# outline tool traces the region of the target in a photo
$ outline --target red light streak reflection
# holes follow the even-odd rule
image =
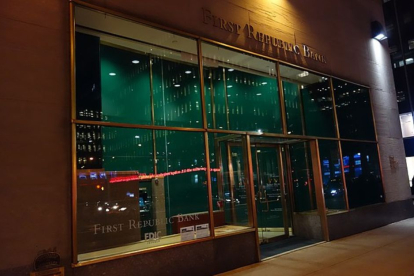
[[[129,176],[124,176],[114,177],[110,179],[109,183],[115,183],[132,181],[141,180],[146,180],[159,177],[163,177],[170,176],[187,173],[199,171],[204,171],[208,170],[204,167],[199,167],[201,168],[196,168],[184,169],[182,170],[163,173],[155,174],[145,174],[145,173]],[[211,168],[210,171],[213,172],[218,172],[221,170],[217,168]]]

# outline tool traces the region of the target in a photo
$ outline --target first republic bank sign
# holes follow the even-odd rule
[[[311,50],[307,45],[303,44],[301,45],[287,42],[265,33],[256,31],[252,25],[246,23],[244,26],[244,33],[248,38],[268,46],[278,48],[288,52],[294,53],[296,55],[302,55],[306,58],[308,58],[322,63],[326,63],[326,58],[322,55]],[[226,20],[213,14],[209,9],[202,8],[203,14],[203,23],[207,24],[212,26],[237,35],[242,35],[242,25],[231,21]]]

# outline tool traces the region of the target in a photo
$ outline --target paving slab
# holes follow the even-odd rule
[[[345,276],[349,275],[356,276],[360,275],[367,276],[371,275],[380,276],[414,276],[414,218],[411,218],[369,231],[333,241],[319,244],[279,255],[256,264],[220,274],[220,276],[227,276],[231,275],[238,276],[276,276],[280,275],[289,276]]]

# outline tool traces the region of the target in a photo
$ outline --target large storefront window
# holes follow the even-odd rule
[[[153,124],[162,126],[189,127],[197,128],[202,126],[201,102],[197,53],[197,45],[195,40],[140,25],[111,16],[81,8],[76,8],[77,17],[76,36],[76,71],[77,119],[136,124]]]
[[[87,125],[77,125],[77,153],[78,163],[77,178],[78,200],[77,206],[78,214],[78,251],[80,260],[85,260],[98,256],[104,256],[132,250],[137,250],[209,236],[209,222],[203,134],[198,132],[156,131],[154,140],[153,131],[131,128],[99,127]],[[100,161],[99,166],[90,166],[95,159]],[[202,226],[204,231],[196,232],[195,226]],[[135,242],[134,246],[125,246]],[[190,232],[183,233],[183,228]],[[154,163],[154,149],[156,158]]]
[[[357,140],[375,140],[374,129],[367,88],[333,79],[340,136],[338,140],[330,78],[260,57],[153,28],[108,14],[80,7],[75,7],[76,26],[74,36],[75,111],[72,118],[75,152],[74,156],[74,219],[77,262],[90,260],[237,232],[252,232],[255,220],[261,244],[295,235],[294,219],[298,221],[316,213],[316,209],[341,210],[382,202],[383,196],[377,144]],[[315,166],[317,151],[313,142],[317,139],[319,148],[321,171]],[[322,191],[314,189],[322,184],[326,206],[318,206]],[[344,185],[347,185],[349,201],[347,205]],[[202,54],[202,68],[199,63],[198,48]],[[339,145],[342,145],[343,161],[341,163]],[[316,183],[314,179],[322,179],[322,183]],[[355,139],[350,142],[342,139]]]
[[[336,79],[333,79],[333,83],[337,116],[340,133],[341,138],[365,140],[370,140],[375,141],[375,134],[370,99],[369,91],[367,88],[344,81]]]
[[[144,26],[105,14],[78,7],[76,11],[76,119],[91,122],[76,125],[76,129],[77,245],[78,260],[82,261],[191,240],[209,237],[210,233],[204,137],[202,132],[180,131],[176,127],[198,128],[202,126],[201,103],[196,41],[187,38]],[[161,126],[169,129],[157,129],[151,125]],[[143,130],[139,125],[148,125]],[[102,120],[106,126],[99,125]]]
[[[292,134],[325,137],[335,137],[335,127],[333,113],[333,107],[331,91],[328,78],[323,76],[312,73],[305,70],[301,70],[288,66],[280,65],[280,73],[283,80],[283,90],[285,103],[287,127],[288,134]]]
[[[202,43],[204,74],[205,92],[208,127],[216,129],[223,129],[277,133],[282,133],[280,107],[276,68],[276,64],[270,61],[205,43]]]
[[[129,129],[83,125],[77,125],[77,188],[78,192],[77,205],[77,223],[78,251],[81,255],[93,251],[105,249],[139,240],[149,231],[143,227],[139,228],[133,227],[136,222],[150,220],[151,198],[149,183],[139,181],[139,174],[152,174],[154,169],[152,155],[152,131],[135,129]]]
[[[383,202],[384,199],[377,147],[376,143],[348,142],[341,142],[342,145],[343,161],[350,208],[354,208],[366,205]]]

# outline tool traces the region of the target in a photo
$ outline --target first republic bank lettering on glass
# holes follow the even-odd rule
[[[248,38],[272,47],[276,47],[295,54],[298,55],[302,55],[306,58],[309,58],[319,62],[326,63],[326,60],[324,56],[311,50],[308,46],[303,43],[301,48],[300,45],[287,42],[262,32],[255,31],[254,27],[246,22],[244,29],[247,34]],[[238,35],[242,34],[242,25],[231,21],[226,20],[213,14],[209,9],[202,8],[203,14],[203,23],[204,23],[231,33]]]

